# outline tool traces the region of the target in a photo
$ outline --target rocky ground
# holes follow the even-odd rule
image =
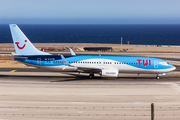
[[[79,51],[83,52],[84,51],[84,47],[112,47],[114,51],[112,52],[152,52],[159,53],[157,52],[163,53],[161,52],[174,53],[179,53],[180,51],[180,46],[164,45],[131,45],[123,44],[121,47],[121,44],[103,44],[85,43],[34,43],[34,46],[40,50],[45,49],[47,53],[48,52],[68,51],[70,50],[67,48],[72,48],[75,52],[79,52]],[[14,52],[14,47],[12,43],[1,43],[0,46],[0,51],[3,52]]]

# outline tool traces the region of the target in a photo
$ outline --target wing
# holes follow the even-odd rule
[[[68,67],[75,67],[77,71],[82,72],[89,72],[93,71],[94,72],[98,72],[102,71],[102,68],[100,67],[86,67],[80,66],[70,65],[69,63],[61,53],[61,57],[65,66],[64,66],[62,70],[66,69]]]

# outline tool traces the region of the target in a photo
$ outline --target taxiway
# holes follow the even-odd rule
[[[0,119],[6,120],[7,119],[17,120],[21,119],[26,120],[35,119],[33,120],[55,119],[60,120],[58,119],[69,120],[69,119],[76,120],[97,120],[101,119],[106,120],[117,120],[121,119],[126,120],[138,120],[142,119],[145,120],[149,120],[151,116],[150,107],[151,103],[155,103],[155,119],[162,120],[180,120],[180,74],[176,73],[169,73],[165,76],[161,76],[160,80],[155,79],[153,75],[141,75],[139,76],[131,74],[120,74],[118,78],[114,79],[104,79],[98,76],[93,79],[88,79],[87,75],[83,74],[77,75],[77,73],[64,73],[41,71],[39,72],[26,70],[26,72],[19,71],[10,72],[6,71],[4,72],[0,72],[1,75],[0,80]]]

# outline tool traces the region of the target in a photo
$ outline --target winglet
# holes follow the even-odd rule
[[[68,62],[62,54],[61,53],[61,57],[65,66],[68,66],[70,64]]]
[[[61,53],[61,57],[65,66],[62,68],[62,71],[69,66],[69,63],[68,62],[62,54]]]
[[[71,53],[71,55],[76,56],[76,55],[72,49],[70,47],[69,49]]]

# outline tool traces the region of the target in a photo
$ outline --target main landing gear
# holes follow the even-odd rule
[[[94,77],[94,73],[92,71],[89,75],[89,79],[93,79]]]

